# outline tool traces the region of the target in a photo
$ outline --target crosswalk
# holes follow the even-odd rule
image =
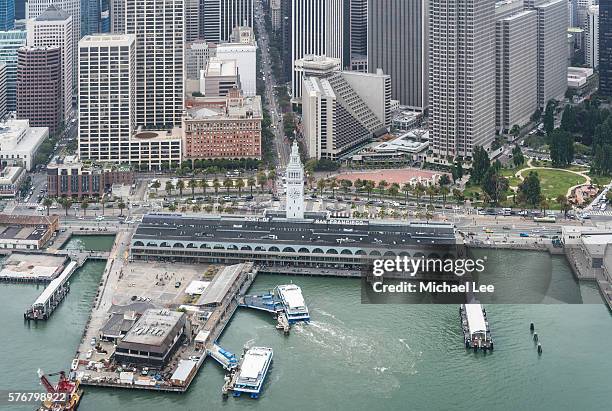
[[[612,216],[612,210],[601,211],[599,210],[594,210],[592,211],[588,211],[588,215],[589,214],[592,216]]]

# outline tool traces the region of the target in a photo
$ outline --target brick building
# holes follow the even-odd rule
[[[106,193],[111,191],[113,184],[122,184],[131,185],[134,181],[134,174],[129,167],[124,167],[113,165],[104,166],[96,165],[86,165],[77,161],[75,157],[67,157],[47,166],[48,196],[53,197],[67,196],[80,198],[90,196],[101,196]]]
[[[187,102],[187,113],[183,120],[183,158],[186,160],[222,158],[227,159],[239,159],[248,158],[261,159],[261,123],[263,119],[260,96],[243,97],[240,91],[232,88],[226,97],[210,97],[196,98]]]

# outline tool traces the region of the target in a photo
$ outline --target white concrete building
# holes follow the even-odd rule
[[[586,64],[593,68],[598,68],[599,64],[599,5],[589,7],[587,15],[586,35],[585,44],[585,58]]]
[[[216,51],[216,57],[220,60],[235,60],[240,78],[241,89],[245,97],[256,96],[256,84],[257,78],[256,65],[257,43],[256,44],[254,33],[252,28],[242,26],[234,28],[230,43],[222,43],[217,46]]]
[[[17,193],[26,175],[24,168],[18,166],[16,167],[8,166],[10,167],[4,167],[0,172],[0,197],[14,197]]]
[[[537,86],[537,13],[533,10],[523,10],[522,1],[496,3],[496,128],[501,131],[508,131],[515,125],[523,126],[529,122],[532,115],[538,107]]]
[[[136,34],[136,81],[135,122],[147,128],[170,128],[181,125],[184,104],[184,59],[185,29],[184,24],[185,0],[126,0],[126,34]]]
[[[6,63],[0,61],[0,119],[4,118],[7,113],[7,68]]]
[[[77,81],[78,43],[81,37],[81,0],[28,0],[26,8],[26,18],[30,19],[34,19],[47,10],[49,6],[53,4],[70,15],[72,18],[72,34],[73,56],[72,66],[73,68],[73,85]]]
[[[25,168],[27,171],[31,171],[35,165],[35,157],[42,143],[49,135],[48,127],[29,127],[29,120],[16,120],[12,119],[0,124],[0,162],[3,166],[17,166]]]
[[[207,69],[208,62],[211,57],[216,57],[217,45],[214,43],[210,43],[204,40],[196,40],[186,44],[185,65],[186,63],[186,79],[199,79],[201,71]]]
[[[109,0],[109,5],[111,28],[111,33],[119,34],[123,34],[125,31],[125,0]]]
[[[136,71],[135,48],[136,37],[131,35],[107,34],[105,35],[85,36],[79,43],[80,60],[79,71],[79,152],[82,159],[109,162],[122,162],[129,158],[129,138],[135,128],[135,97]],[[99,82],[101,78],[108,79],[103,83]]]
[[[61,48],[62,82],[62,98],[64,105],[64,120],[68,119],[72,110],[73,88],[73,68],[75,49],[73,30],[73,17],[53,3],[42,13],[38,17],[27,21],[27,45],[35,47],[48,46],[57,46]]]
[[[471,158],[474,146],[490,147],[495,135],[495,4],[491,1],[480,1],[460,0],[453,2],[442,0],[431,0],[429,18],[429,124],[431,135],[431,144],[434,155],[433,161],[444,163],[452,162],[455,157],[460,156]]]
[[[323,55],[343,60],[344,36],[344,0],[292,0],[292,54],[291,61],[293,62],[307,55]],[[298,101],[301,96],[301,75],[294,69],[292,73],[292,97]]]

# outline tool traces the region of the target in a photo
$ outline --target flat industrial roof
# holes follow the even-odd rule
[[[216,274],[209,286],[203,292],[196,305],[208,305],[221,303],[229,290],[236,281],[238,277],[242,272],[244,268],[244,264],[235,264],[237,265],[228,266]]]
[[[166,340],[174,338],[173,331],[177,329],[182,321],[184,321],[184,313],[180,312],[172,311],[165,309],[149,309],[143,313],[141,317],[134,325],[119,344],[134,344],[150,346],[162,346]]]
[[[192,360],[183,360],[185,359],[179,361],[178,366],[170,378],[170,380],[186,381],[189,376],[198,363]]]

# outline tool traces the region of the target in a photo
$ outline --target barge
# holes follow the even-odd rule
[[[481,304],[476,303],[474,304],[462,304],[459,311],[460,315],[462,328],[464,336],[464,343],[466,348],[472,348],[476,352],[479,348],[484,351],[493,350],[494,345],[487,317],[486,311]]]
[[[302,321],[308,322],[310,318],[308,309],[303,298],[301,288],[293,283],[288,285],[280,285],[275,288],[274,292],[278,297],[288,320],[289,324],[291,324]]]
[[[247,393],[254,399],[258,398],[262,390],[264,382],[273,358],[273,352],[272,348],[262,347],[252,347],[245,352],[237,368],[237,371],[232,375],[229,389],[233,391],[233,396],[238,397],[243,393]]]

